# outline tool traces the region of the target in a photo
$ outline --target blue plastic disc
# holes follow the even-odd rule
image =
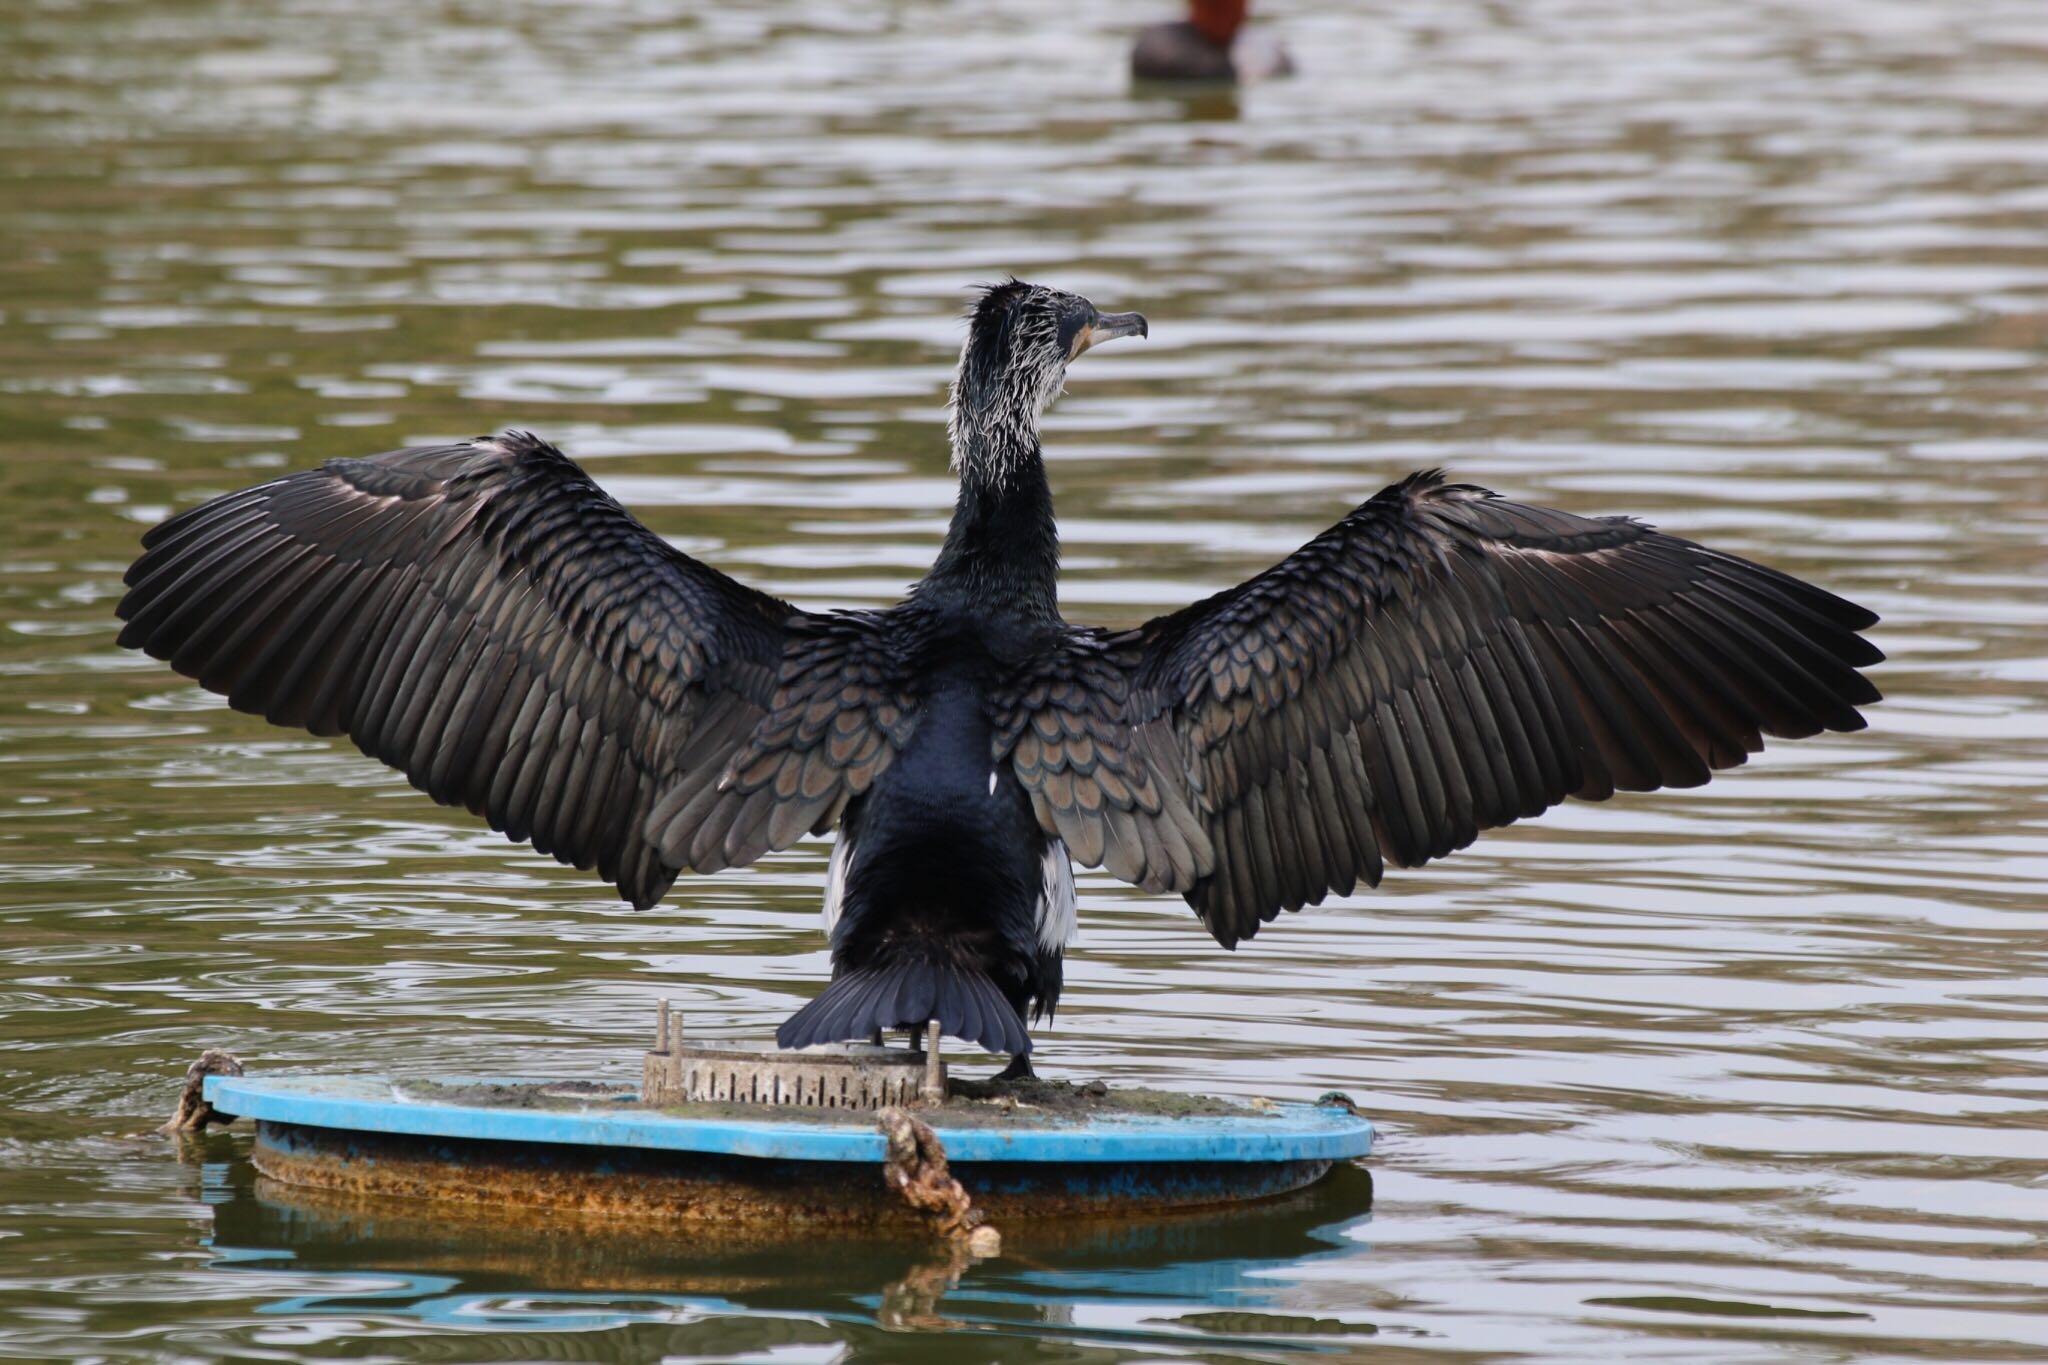
[[[207,1078],[204,1095],[221,1112],[264,1122],[338,1132],[709,1153],[799,1161],[880,1163],[886,1144],[869,1112],[793,1111],[790,1118],[700,1117],[637,1109],[630,1091],[593,1095],[583,1104],[558,1100],[544,1107],[453,1103],[435,1091],[478,1084],[512,1089],[562,1084],[534,1079],[437,1078],[411,1082],[384,1076],[277,1075]],[[1364,1157],[1372,1150],[1373,1124],[1343,1105],[1264,1104],[1235,1106],[1233,1112],[1174,1115],[1104,1113],[1072,1118],[1017,1112],[998,1120],[948,1126],[943,1113],[927,1114],[951,1161],[1023,1163],[1217,1163],[1326,1162]]]

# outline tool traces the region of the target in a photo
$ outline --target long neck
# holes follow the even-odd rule
[[[919,588],[919,595],[986,614],[1035,622],[1057,620],[1058,539],[1050,491],[1038,445],[1034,423],[962,421],[958,412],[953,426],[954,460],[962,483],[947,537],[933,566]]]

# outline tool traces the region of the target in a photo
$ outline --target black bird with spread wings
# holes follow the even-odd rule
[[[1080,296],[1012,280],[979,296],[951,394],[950,439],[961,492],[933,569],[896,606],[811,613],[745,586],[653,536],[553,446],[523,433],[337,461],[205,503],[154,528],[126,578],[122,639],[271,722],[349,738],[437,800],[610,882],[636,907],[655,903],[680,871],[731,868],[837,827],[824,907],[835,976],[777,1035],[788,1048],[925,1025],[1025,1061],[1027,1021],[1053,1009],[1075,920],[1074,862],[1186,900],[1220,944],[1230,949],[1282,912],[1378,882],[1387,864],[1412,868],[1567,799],[1699,784],[1775,738],[1858,729],[1877,692],[1857,670],[1883,657],[1861,636],[1874,614],[1789,575],[1617,518],[1583,519],[1421,473],[1388,487],[1264,574],[1178,612],[1120,632],[1067,624],[1057,606],[1058,541],[1037,427],[1073,360],[1098,341],[1147,332],[1142,315],[1104,313]]]

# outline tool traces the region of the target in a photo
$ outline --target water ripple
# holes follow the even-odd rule
[[[0,1101],[0,1358],[328,1358],[342,1348],[460,1359],[905,1359],[908,1328],[968,1331],[989,1358],[2046,1358],[2048,855],[2042,568],[2048,273],[2041,125],[2048,28],[2032,5],[1776,4],[1647,8],[1606,0],[1259,7],[1303,59],[1299,79],[1190,98],[1123,85],[1124,39],[1158,7],[701,5],[514,0],[493,10],[289,0],[258,13],[207,0],[186,6],[25,8],[0,46],[0,393]],[[1224,958],[1181,904],[1083,875],[1084,938],[1043,1060],[1056,1069],[1251,1096],[1351,1091],[1384,1125],[1375,1198],[1344,1182],[1304,1202],[1159,1229],[1040,1230],[921,1309],[904,1249],[694,1250],[591,1227],[564,1238],[296,1202],[256,1183],[232,1137],[184,1153],[141,1139],[198,1049],[228,1042],[261,1067],[631,1074],[650,1002],[672,997],[701,1034],[762,1036],[822,979],[823,841],[679,889],[647,914],[423,801],[375,763],[261,726],[114,645],[109,610],[140,524],[285,467],[518,423],[561,439],[664,537],[810,605],[886,602],[929,561],[951,501],[941,422],[964,282],[1015,270],[1148,312],[1151,341],[1087,360],[1047,427],[1075,617],[1126,623],[1238,581],[1395,476],[1425,465],[1585,512],[1625,512],[1810,575],[1881,610],[1887,700],[1866,734],[1777,748],[1707,789],[1566,809],[1366,895],[1291,916]]]

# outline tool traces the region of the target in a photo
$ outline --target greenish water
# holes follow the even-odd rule
[[[1580,0],[1260,6],[1305,68],[1300,80],[1189,100],[1129,90],[1120,71],[1126,32],[1171,4],[683,4],[21,3],[0,25],[0,1359],[875,1361],[1197,1359],[2048,1359],[2048,607],[2040,594],[2048,504],[2048,19],[2031,3],[1638,5]],[[719,1247],[657,1231],[464,1224],[410,1208],[322,1207],[256,1188],[237,1133],[182,1151],[150,1137],[191,1057],[222,1044],[262,1069],[630,1075],[652,1001],[674,998],[698,1033],[760,1038],[824,979],[822,842],[678,889],[650,913],[427,802],[352,751],[262,726],[113,643],[118,578],[142,529],[171,510],[292,466],[517,423],[558,439],[658,531],[757,584],[814,606],[887,601],[928,562],[950,504],[940,407],[965,283],[1010,269],[1148,313],[1153,336],[1083,361],[1048,429],[1074,617],[1127,622],[1237,580],[1399,474],[1423,465],[1583,512],[1625,511],[1810,576],[1883,612],[1885,702],[1867,733],[1786,746],[1704,790],[1571,808],[1220,953],[1181,904],[1083,876],[1083,938],[1042,1064],[1072,1076],[1289,1099],[1347,1089],[1383,1124],[1372,1206],[1355,1177],[1282,1207],[1148,1229],[1049,1228],[958,1274],[903,1247]]]

